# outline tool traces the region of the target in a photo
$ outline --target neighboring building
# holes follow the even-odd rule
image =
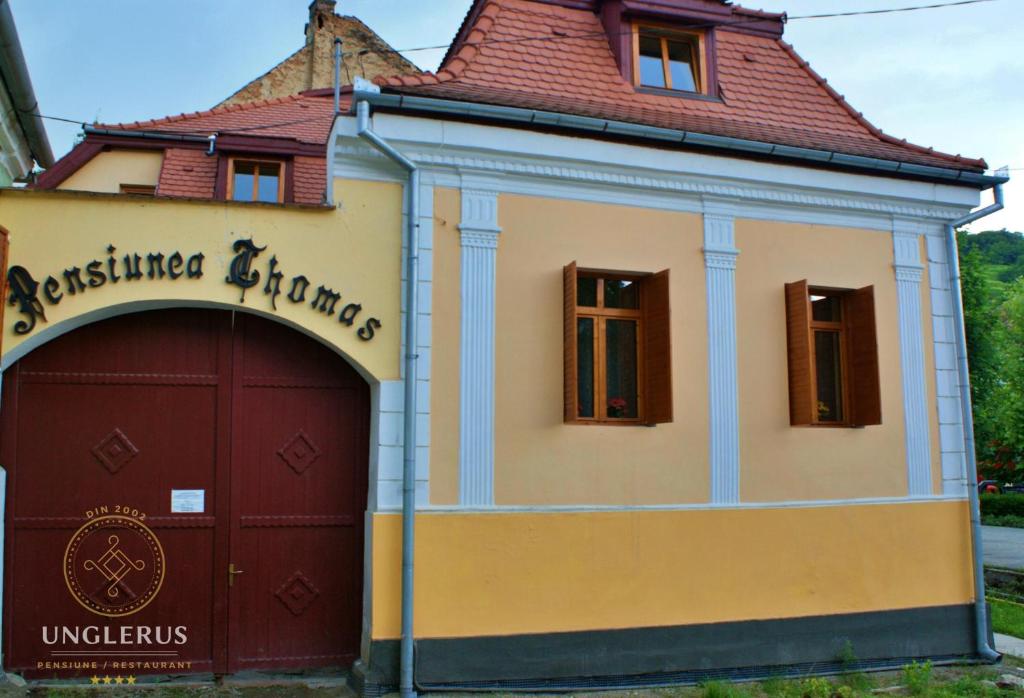
[[[10,231],[9,302],[4,322],[0,460],[7,470],[3,668],[37,677],[93,674],[62,659],[109,631],[108,656],[135,673],[229,672],[349,665],[367,695],[397,685],[402,622],[403,489],[415,504],[415,683],[420,689],[575,690],[846,670],[986,656],[973,570],[969,495],[974,489],[957,355],[958,279],[946,226],[978,206],[981,191],[1004,183],[979,160],[939,153],[880,133],[782,41],[783,17],[710,0],[476,0],[437,74],[400,75],[346,90],[336,119],[329,89],[141,123],[96,127],[31,190],[0,192],[0,224]],[[386,143],[417,168],[415,178],[380,152]],[[165,652],[157,659],[124,659],[138,650]]]
[[[356,75],[369,79],[377,77],[417,73],[418,69],[401,55],[356,17],[335,15],[334,10],[337,3],[333,0],[315,0],[310,5],[310,17],[305,29],[306,38],[305,45],[272,69],[241,88],[218,106],[226,106],[283,97],[320,88],[332,88],[334,83],[334,38],[342,38],[344,57],[341,72],[342,84],[350,84]]]
[[[8,187],[16,180],[25,180],[32,171],[35,163],[44,168],[53,164],[53,155],[45,130],[18,37],[9,2],[0,2],[0,187]]]

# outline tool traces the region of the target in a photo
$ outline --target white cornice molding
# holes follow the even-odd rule
[[[584,162],[554,161],[549,158],[514,156],[499,152],[410,143],[400,145],[403,153],[423,168],[425,177],[432,179],[435,185],[459,188],[462,184],[461,171],[468,169],[484,177],[501,179],[490,186],[502,192],[562,198],[582,199],[698,213],[706,212],[708,196],[727,201],[735,216],[804,222],[892,231],[894,218],[911,219],[937,233],[942,231],[939,222],[961,217],[970,207],[814,188],[815,171],[807,169],[807,185],[764,184],[695,174],[678,174],[623,165],[596,165]],[[336,149],[335,176],[399,181],[399,175],[380,154],[351,139],[341,139]]]

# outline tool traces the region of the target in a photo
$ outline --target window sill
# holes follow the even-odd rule
[[[643,86],[634,86],[635,91],[639,93],[671,97],[683,99],[691,99],[701,101],[720,103],[724,104],[724,100],[717,96],[701,93],[673,90],[662,88]]]
[[[608,421],[588,420],[582,420],[563,422],[563,424],[573,426],[602,426],[625,427],[653,427],[658,425],[643,421],[635,420]]]

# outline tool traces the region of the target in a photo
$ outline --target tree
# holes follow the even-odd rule
[[[960,231],[957,236],[960,252],[961,282],[974,421],[976,454],[979,464],[985,469],[996,461],[996,456],[1001,447],[1001,436],[993,398],[999,381],[999,361],[998,348],[993,331],[996,321],[996,314],[991,302],[991,292],[984,271],[981,253],[964,232]]]
[[[1004,479],[1012,479],[1024,476],[1024,278],[1019,278],[1008,288],[1005,300],[999,308],[997,325],[993,334],[998,344],[999,364],[999,376],[988,404],[991,416],[994,417],[998,447],[993,455],[993,460]]]

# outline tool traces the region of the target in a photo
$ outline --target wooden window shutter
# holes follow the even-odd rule
[[[643,345],[644,359],[644,399],[645,421],[649,424],[673,422],[673,404],[672,395],[670,289],[669,270],[663,270],[644,280],[644,341]]]
[[[879,372],[873,286],[868,286],[849,293],[845,298],[849,338],[848,343],[849,358],[848,363],[850,375],[848,383],[851,401],[851,423],[857,426],[876,425],[881,424],[881,405]]]
[[[578,421],[577,316],[576,308],[577,298],[577,266],[575,260],[563,268],[563,295],[564,329],[563,340],[564,364],[564,422],[574,422]]]
[[[807,280],[785,284],[786,320],[787,333],[790,421],[791,425],[808,425],[814,422],[815,411],[813,402],[811,341],[810,334],[810,306]]]

